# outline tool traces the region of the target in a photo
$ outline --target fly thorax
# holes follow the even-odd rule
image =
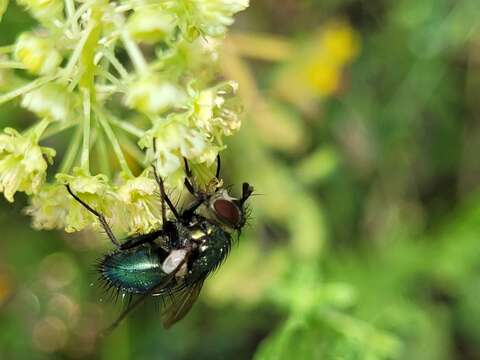
[[[212,228],[215,226],[206,221],[202,221],[195,224],[190,227],[189,234],[190,240],[194,243],[198,245],[203,243],[208,240],[208,239],[212,234],[214,229]]]
[[[174,245],[177,249],[188,247],[190,243],[190,239],[191,231],[190,226],[187,226],[179,222],[178,221],[175,225],[178,236],[178,243],[172,245]]]
[[[189,271],[189,276],[193,282],[197,281],[205,277],[219,266],[228,254],[231,244],[231,238],[229,233],[225,231],[220,227],[211,223],[205,222],[201,225],[204,225],[203,231],[205,235],[199,238],[196,242],[196,255],[191,264]]]

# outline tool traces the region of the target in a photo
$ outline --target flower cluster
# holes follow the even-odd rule
[[[19,105],[37,116],[38,122],[21,132],[7,127],[0,136],[0,189],[7,200],[13,202],[16,191],[28,194],[30,203],[25,212],[32,216],[34,228],[58,228],[76,232],[96,222],[96,218],[67,194],[65,185],[92,207],[129,233],[146,232],[162,226],[157,186],[150,166],[154,161],[159,174],[165,179],[169,191],[178,191],[184,179],[183,158],[188,159],[200,183],[206,184],[213,171],[213,164],[218,153],[225,148],[223,137],[232,135],[240,126],[235,96],[237,85],[231,81],[218,82],[217,49],[236,13],[248,7],[248,0],[171,0],[152,2],[145,0],[125,0],[121,2],[64,0],[17,0],[19,4],[39,22],[37,27],[19,35],[14,44],[0,47],[0,104],[19,98]],[[55,149],[39,145],[47,139],[58,151],[60,160],[47,179],[47,166],[53,163]],[[0,0],[0,21],[8,2]]]

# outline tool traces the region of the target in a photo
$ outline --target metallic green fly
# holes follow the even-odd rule
[[[161,200],[163,225],[161,229],[148,233],[129,237],[119,243],[103,215],[92,208],[71,191],[67,184],[67,190],[76,200],[97,217],[116,249],[102,258],[98,266],[100,277],[108,288],[114,289],[118,294],[134,296],[138,295],[103,334],[109,333],[139,304],[148,297],[153,296],[159,297],[163,303],[162,324],[167,329],[187,314],[198,297],[204,281],[226,258],[232,246],[232,235],[239,234],[245,224],[247,216],[246,202],[253,192],[253,187],[247,183],[243,184],[241,198],[232,198],[219,179],[220,159],[217,157],[217,172],[213,181],[215,185],[211,191],[201,191],[194,186],[192,174],[185,159],[186,175],[185,186],[194,198],[193,202],[185,209],[178,211],[165,192],[163,180],[158,176],[155,167],[153,167],[155,177],[159,187]],[[173,215],[173,219],[166,219],[166,205]]]

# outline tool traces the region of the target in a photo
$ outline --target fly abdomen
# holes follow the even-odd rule
[[[162,263],[165,255],[149,246],[141,246],[130,250],[117,251],[105,256],[100,263],[99,268],[102,277],[107,284],[123,292],[138,294],[144,294],[168,276],[162,269]]]

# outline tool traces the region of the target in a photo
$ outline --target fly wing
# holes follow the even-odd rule
[[[174,278],[175,273],[173,273],[168,275],[158,282],[152,287],[147,291],[142,294],[133,302],[128,304],[128,305],[111,325],[103,331],[100,335],[104,337],[111,333],[130,312],[132,311],[148,297],[152,295],[158,289],[163,289],[168,286],[170,286],[170,284]]]
[[[197,299],[203,286],[203,282],[200,282],[192,286],[185,288],[180,291],[176,292],[172,294],[171,303],[167,305],[162,315],[162,324],[165,329],[167,329],[180,320],[188,313]]]

